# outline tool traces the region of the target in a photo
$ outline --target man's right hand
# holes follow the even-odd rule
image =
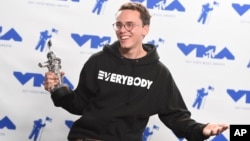
[[[46,72],[45,74],[44,85],[44,89],[50,92],[55,86],[59,84],[59,79],[57,75],[55,73],[51,72]],[[64,74],[64,72],[61,72],[62,77]]]

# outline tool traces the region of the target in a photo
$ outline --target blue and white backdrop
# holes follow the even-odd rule
[[[38,67],[38,63],[46,61],[48,49],[46,45],[48,40],[52,40],[52,49],[62,60],[62,68],[66,73],[65,81],[73,90],[76,86],[81,68],[90,55],[102,49],[103,44],[115,41],[116,37],[111,25],[115,20],[114,14],[122,3],[130,0],[6,0],[0,2],[0,67],[1,71],[0,80],[0,141],[43,141],[56,140],[65,141],[72,123],[78,116],[72,115],[60,108],[54,107],[49,94],[43,87],[44,74],[48,69]],[[188,107],[192,113],[193,118],[201,122],[221,122],[231,124],[249,124],[250,114],[250,24],[250,0],[131,0],[139,2],[148,7],[152,16],[152,22],[150,32],[143,42],[150,42],[157,46],[162,61],[171,71]],[[143,141],[186,141],[178,138],[160,122],[157,116],[153,116],[148,124]],[[209,138],[208,141],[229,141],[229,130],[219,135]]]

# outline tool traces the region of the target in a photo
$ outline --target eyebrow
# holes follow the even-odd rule
[[[134,23],[136,22],[128,21],[126,23],[125,21],[125,25],[127,23]],[[115,23],[122,23],[123,25],[123,22],[118,21]]]

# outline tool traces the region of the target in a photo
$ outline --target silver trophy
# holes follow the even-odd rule
[[[56,86],[50,89],[50,92],[53,93],[57,91],[58,89],[58,92],[65,91],[63,92],[67,92],[69,88],[68,87],[67,85],[63,83],[63,77],[62,77],[60,72],[61,68],[61,59],[55,55],[55,54],[51,49],[52,44],[50,40],[49,39],[47,46],[48,44],[49,52],[48,51],[47,55],[48,60],[47,61],[43,63],[39,63],[38,66],[42,68],[47,67],[48,69],[48,71],[53,72],[58,76],[59,82]]]

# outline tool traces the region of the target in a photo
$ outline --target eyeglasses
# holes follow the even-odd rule
[[[115,31],[121,30],[123,26],[127,31],[131,31],[135,26],[140,26],[132,22],[128,22],[124,24],[123,24],[119,22],[116,23],[112,24]]]

